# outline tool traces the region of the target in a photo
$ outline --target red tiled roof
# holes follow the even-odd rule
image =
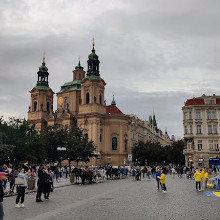
[[[106,106],[106,114],[113,114],[122,115],[126,115],[115,105],[109,105],[111,106]]]
[[[185,102],[185,106],[194,105],[204,105],[205,104],[204,99],[192,98],[194,99],[190,99]]]

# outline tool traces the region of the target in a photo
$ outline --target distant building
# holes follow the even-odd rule
[[[153,117],[150,116],[148,121],[146,121],[142,120],[135,115],[134,114],[130,114],[132,115],[129,115],[130,121],[129,119],[130,133],[130,147],[132,150],[132,147],[140,141],[144,142],[144,143],[148,142],[159,143],[163,146],[166,146],[170,144],[170,139],[168,134],[166,130],[164,134],[157,126],[157,123],[155,115],[153,115]]]
[[[206,96],[204,93],[201,97],[190,99],[186,101],[182,109],[183,113],[184,140],[185,142],[184,152],[183,152],[185,156],[186,166],[191,166],[198,167],[200,166],[209,167],[209,159],[211,158],[220,157],[219,147],[220,135],[219,137],[220,121],[220,96],[212,95],[214,96]]]

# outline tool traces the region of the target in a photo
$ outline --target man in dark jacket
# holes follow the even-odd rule
[[[0,220],[3,220],[4,216],[3,207],[4,190],[3,189],[3,182],[7,180],[7,176],[5,175],[8,175],[4,172],[0,172]]]
[[[39,167],[38,174],[38,179],[37,186],[38,186],[36,198],[36,202],[43,202],[41,199],[41,194],[42,194],[45,181],[46,176],[45,169],[41,167],[40,169]]]

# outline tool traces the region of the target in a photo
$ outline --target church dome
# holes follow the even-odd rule
[[[45,65],[45,62],[43,62],[41,66],[40,68],[39,66],[39,72],[43,72],[47,73],[48,69]]]
[[[95,52],[94,47],[91,54],[89,54],[88,58],[91,60],[98,60],[98,56]]]
[[[84,69],[81,65],[79,60],[79,62],[77,66],[75,66],[75,70],[83,70]]]

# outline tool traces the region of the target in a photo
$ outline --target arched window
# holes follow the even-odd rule
[[[37,111],[37,101],[34,101],[34,111]]]
[[[117,137],[113,137],[112,140],[112,150],[117,150]]]
[[[125,151],[127,151],[127,144],[128,140],[127,142],[127,137],[125,137],[124,142]]]
[[[50,102],[48,100],[47,105],[47,112],[51,111],[50,110]]]
[[[96,103],[96,96],[94,96],[94,103]]]
[[[88,93],[86,93],[86,104],[89,104],[90,94]]]
[[[100,92],[99,99],[101,105],[102,103],[102,94]]]

